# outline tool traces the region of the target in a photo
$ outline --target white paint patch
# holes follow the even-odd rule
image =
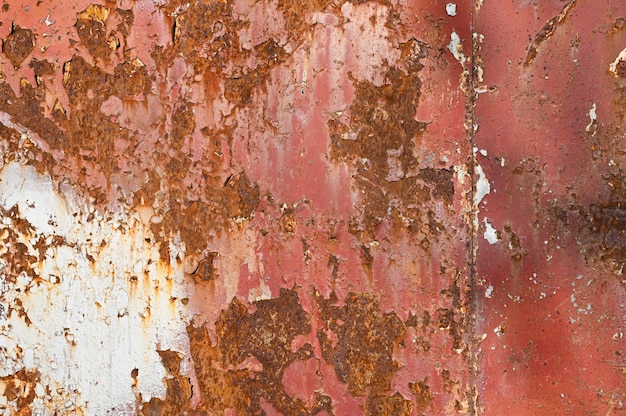
[[[491,298],[493,293],[494,288],[493,285],[489,285],[486,290],[485,293],[485,297],[487,298]]]
[[[483,156],[488,156],[488,154],[487,150],[483,149],[479,149],[478,147],[474,146],[473,149],[473,153],[475,154],[479,153]]]
[[[447,3],[446,6],[446,11],[449,16],[456,16],[457,12],[455,3]]]
[[[453,167],[456,179],[460,186],[465,184],[466,177],[467,178],[470,176],[465,165],[457,165]]]
[[[5,210],[9,210],[17,206],[21,216],[34,226],[39,233],[49,235],[55,232],[64,236],[72,224],[72,219],[67,210],[65,200],[54,191],[51,180],[48,176],[43,177],[38,175],[34,167],[22,165],[18,163],[9,163],[0,173],[0,204]]]
[[[164,398],[166,373],[157,350],[174,350],[190,356],[186,327],[192,316],[178,300],[188,297],[191,290],[180,267],[161,263],[158,245],[145,243],[154,240],[151,230],[138,213],[113,213],[103,216],[74,194],[56,192],[48,176],[39,175],[33,167],[11,162],[0,171],[0,204],[5,210],[16,206],[21,218],[29,223],[33,230],[13,227],[13,217],[4,216],[0,222],[0,249],[5,253],[18,245],[37,260],[17,275],[12,271],[10,256],[0,257],[0,311],[21,304],[26,315],[15,312],[0,314],[0,346],[7,349],[0,354],[0,376],[10,376],[23,369],[36,369],[42,374],[37,391],[50,391],[49,396],[36,398],[31,407],[35,414],[50,414],[129,415],[136,414],[137,393],[147,402],[153,397]],[[137,385],[134,392],[131,371],[138,369]],[[189,372],[187,361],[182,361],[182,372]],[[43,244],[43,254],[36,249],[36,243]],[[170,242],[170,248],[175,254],[179,248]]]
[[[455,58],[464,67],[466,60],[466,58],[463,52],[463,47],[459,36],[456,32],[452,32],[450,36],[450,42],[448,48]]]
[[[498,242],[497,230],[490,223],[487,218],[484,218],[485,230],[484,234],[483,235],[486,240],[491,244],[494,244]]]
[[[478,176],[476,183],[475,205],[478,206],[484,197],[489,194],[491,189],[490,184],[480,164],[476,163],[475,171]]]
[[[586,130],[588,133],[596,122],[597,118],[596,108],[597,110],[596,103],[593,103],[593,104],[588,113],[590,120],[589,124],[586,126]]]
[[[619,77],[618,69],[617,68],[620,63],[624,63],[622,65],[626,64],[626,49],[625,47],[618,55],[615,59],[609,66],[609,70],[615,77]]]

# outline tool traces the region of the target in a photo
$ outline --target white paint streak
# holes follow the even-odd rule
[[[478,176],[476,183],[475,205],[478,206],[484,197],[489,194],[491,189],[490,184],[480,164],[476,163],[475,171]]]
[[[69,414],[80,408],[85,414],[101,414],[134,415],[136,400],[131,373],[135,368],[139,370],[136,391],[146,402],[152,397],[164,398],[166,373],[157,350],[175,350],[190,356],[186,327],[191,317],[179,300],[187,297],[190,291],[180,267],[162,264],[157,244],[145,244],[155,240],[146,221],[139,213],[101,215],[74,194],[61,194],[55,190],[49,177],[39,175],[33,167],[11,162],[0,171],[0,203],[5,210],[17,207],[20,217],[31,224],[33,232],[13,227],[13,218],[5,216],[0,224],[0,248],[4,253],[20,243],[38,261],[31,265],[32,270],[11,276],[6,256],[0,259],[0,312],[21,303],[27,315],[0,313],[0,347],[6,349],[0,356],[0,376],[9,376],[22,369],[36,369],[41,372],[40,392],[50,389],[52,397],[37,397],[33,403],[34,414]],[[44,244],[43,259],[34,245],[42,240]],[[183,373],[188,370],[187,363],[182,361]],[[170,245],[175,256],[178,247]]]

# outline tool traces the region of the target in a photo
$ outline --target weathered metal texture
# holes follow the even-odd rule
[[[0,407],[10,414],[239,414],[400,415],[474,413],[473,299],[470,292],[472,232],[472,150],[467,130],[471,56],[470,5],[458,4],[456,10],[433,1],[266,1],[238,0],[210,1],[30,2],[4,1],[1,11],[0,133],[3,159],[0,174],[2,290],[0,297]],[[497,294],[507,289],[489,276]]]
[[[476,85],[478,96],[475,112],[477,159],[485,175],[476,188],[490,191],[480,203],[476,280],[484,296],[478,301],[476,334],[487,336],[480,345],[478,387],[480,412],[486,415],[527,414],[622,414],[626,400],[626,340],[624,336],[626,294],[623,274],[625,241],[624,205],[626,198],[624,183],[624,105],[626,32],[624,16],[625,2],[569,1],[485,1],[474,16],[474,29],[481,40],[478,63],[484,71]]]
[[[443,3],[428,1],[226,1],[162,2],[141,0],[113,2],[4,2],[0,9],[0,149],[0,265],[0,408],[7,414],[394,414],[606,414],[621,411],[626,400],[623,267],[625,262],[623,111],[626,67],[626,23],[621,2],[564,1]]]

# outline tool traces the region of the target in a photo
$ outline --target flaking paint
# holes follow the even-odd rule
[[[421,1],[229,1],[157,2],[143,0],[93,3],[4,2],[0,11],[0,53],[1,241],[0,349],[2,361],[0,409],[17,414],[275,414],[366,415],[600,413],[621,411],[624,399],[622,315],[624,293],[622,147],[624,23],[615,10],[586,1],[441,3]]]

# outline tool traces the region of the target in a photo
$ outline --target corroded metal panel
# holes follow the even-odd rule
[[[0,408],[18,414],[240,414],[399,415],[474,413],[471,274],[473,155],[467,129],[471,60],[470,6],[424,1],[243,0],[59,2],[4,1],[1,10],[0,133],[3,159],[0,174],[2,293],[0,297]]]
[[[623,411],[626,392],[625,286],[623,109],[626,67],[626,6],[618,2],[565,1],[473,2],[304,0],[300,2],[240,0],[178,2],[131,0],[101,3],[4,1],[0,9],[0,267],[0,409],[7,414],[235,414],[406,415],[433,414],[608,414]]]
[[[624,202],[624,79],[626,36],[624,21],[625,2],[569,1],[485,1],[475,14],[474,27],[481,41],[479,55],[483,72],[475,86],[478,97],[475,115],[476,158],[483,172],[478,172],[477,190],[486,195],[479,206],[479,248],[477,252],[477,290],[485,295],[478,301],[476,334],[486,336],[480,345],[478,387],[480,412],[487,415],[528,414],[622,414],[626,400],[626,342],[624,335],[626,294],[624,282]]]

